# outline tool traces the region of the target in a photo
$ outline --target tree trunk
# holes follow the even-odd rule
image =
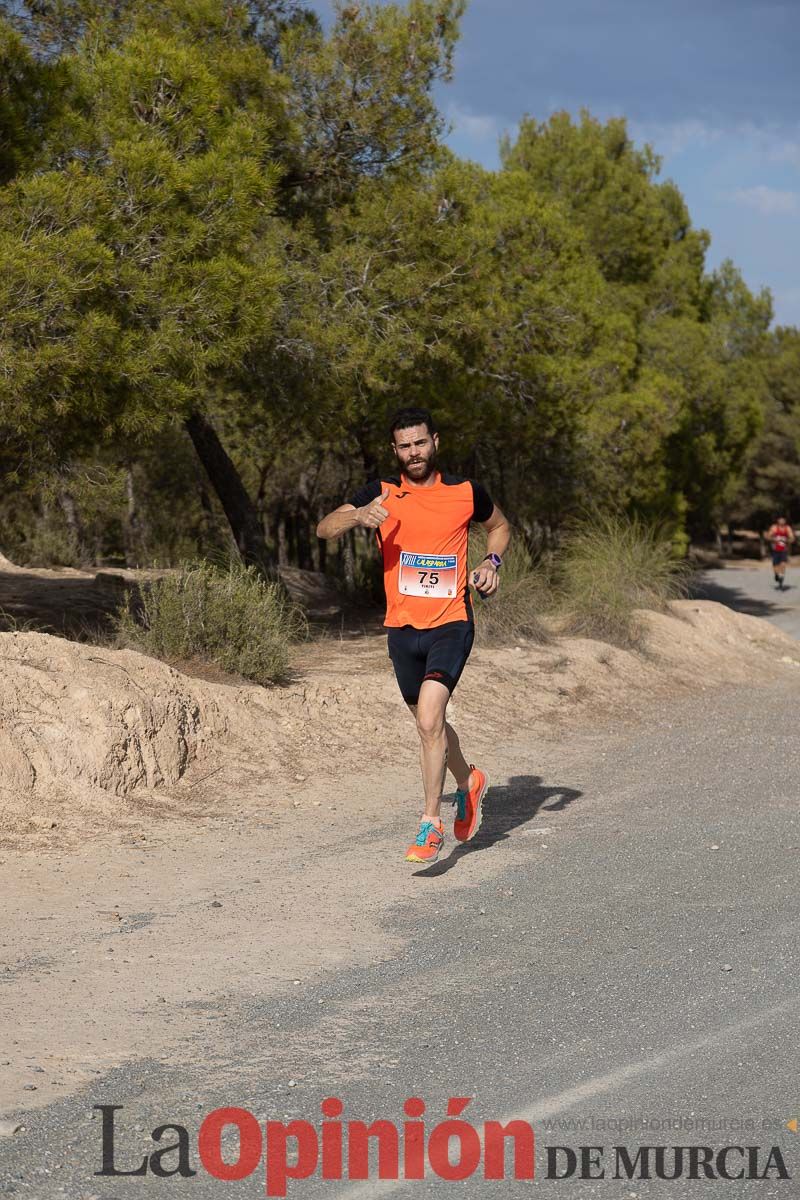
[[[294,512],[289,511],[286,520],[286,526],[288,541],[288,560],[290,565],[294,566],[298,566],[297,542],[296,519]]]
[[[215,513],[212,500],[207,487],[208,478],[203,469],[198,459],[194,458],[192,462],[201,512],[200,523],[198,534],[198,552],[202,555],[206,555],[211,547],[217,544]]]
[[[287,538],[287,517],[282,507],[278,512],[277,522],[278,562],[282,566],[289,566],[289,548]]]
[[[143,550],[142,523],[139,510],[134,477],[134,470],[132,462],[126,465],[125,482],[127,509],[126,519],[124,525],[124,535],[126,562],[127,567],[139,568],[142,564]]]
[[[323,543],[315,536],[310,527],[309,532],[309,539],[311,559],[311,569],[317,571],[321,571],[321,560],[320,547]]]
[[[355,435],[360,451],[365,473],[368,479],[374,479],[379,473],[379,467],[375,456],[368,441],[366,430],[362,428],[356,431]]]
[[[75,499],[67,489],[60,489],[58,493],[58,501],[64,515],[74,548],[74,552],[79,566],[85,564],[89,557],[86,544],[85,532]]]
[[[304,569],[314,569],[311,546],[310,531],[311,522],[310,507],[311,488],[308,472],[304,470],[300,473],[297,483],[297,492],[295,509],[296,519],[297,551],[298,558],[297,565]]]
[[[277,581],[277,572],[265,540],[256,508],[246,491],[236,468],[224,448],[214,428],[202,413],[195,412],[184,422],[198,456],[221,503],[243,561],[254,565],[271,581]]]
[[[327,540],[315,537],[318,558],[317,559],[317,569],[323,573],[327,571],[328,547]],[[326,514],[323,507],[319,506],[317,510],[317,523],[318,525]]]
[[[346,593],[351,596],[355,594],[356,587],[355,582],[355,568],[354,535],[353,531],[349,530],[341,537],[344,583]]]
[[[265,541],[269,544],[270,540],[270,529],[269,514],[267,510],[265,502],[266,488],[269,467],[265,466],[260,466],[259,471],[259,486],[256,498],[256,510]]]

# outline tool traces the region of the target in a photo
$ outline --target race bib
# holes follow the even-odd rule
[[[431,598],[448,598],[456,595],[458,570],[458,555],[432,555],[401,552],[400,559],[399,588],[400,594]]]

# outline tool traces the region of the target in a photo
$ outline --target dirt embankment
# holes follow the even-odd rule
[[[398,748],[409,744],[409,717],[395,687],[382,636],[307,644],[295,656],[296,681],[280,690],[211,682],[184,674],[141,654],[75,643],[41,633],[0,633],[3,685],[0,694],[0,844],[67,847],[96,833],[142,831],[158,817],[225,815],[251,805],[289,805],[295,787],[316,775],[341,776],[396,759]],[[452,705],[452,716],[473,744],[548,735],[564,726],[639,710],[652,697],[682,688],[698,689],[728,682],[762,683],[800,665],[798,642],[761,620],[741,615],[709,601],[676,601],[668,614],[644,613],[648,651],[643,655],[585,639],[561,639],[546,647],[530,645],[475,651]]]

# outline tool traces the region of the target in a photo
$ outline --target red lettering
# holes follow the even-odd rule
[[[451,1119],[442,1122],[432,1130],[428,1145],[428,1156],[431,1167],[435,1174],[444,1179],[455,1181],[466,1179],[475,1173],[480,1162],[481,1152],[481,1144],[479,1134],[469,1122]],[[460,1142],[458,1162],[454,1163],[450,1162],[450,1140],[457,1138]]]
[[[397,1128],[393,1123],[386,1120],[377,1120],[368,1126],[362,1121],[352,1121],[348,1123],[348,1171],[350,1179],[366,1180],[369,1176],[369,1137],[376,1137],[378,1146],[378,1178],[396,1180],[399,1176],[399,1136]]]
[[[409,1121],[404,1123],[404,1178],[409,1179],[424,1179],[424,1122]],[[408,1098],[403,1105],[406,1115],[413,1117],[422,1116],[425,1111],[425,1102],[418,1098]]]
[[[518,1180],[534,1180],[534,1131],[529,1123],[519,1120],[513,1120],[504,1125],[496,1121],[489,1121],[484,1124],[484,1175],[486,1179],[505,1179],[505,1137],[514,1138],[514,1178]]]
[[[310,1177],[316,1169],[319,1152],[316,1130],[308,1121],[294,1120],[285,1125],[276,1121],[268,1121],[266,1125],[266,1195],[270,1197],[285,1197],[287,1193],[287,1181],[291,1179],[304,1179]],[[293,1166],[288,1165],[288,1144],[290,1138],[296,1142],[297,1160]]]
[[[203,1121],[198,1134],[198,1153],[204,1169],[215,1178],[225,1181],[241,1180],[252,1174],[260,1162],[262,1151],[262,1139],[261,1128],[255,1117],[247,1110],[235,1107],[224,1107],[211,1112]],[[236,1163],[226,1163],[223,1158],[221,1145],[222,1131],[228,1125],[237,1125],[239,1132],[239,1155]]]
[[[342,1124],[336,1120],[329,1120],[322,1123],[322,1179],[342,1179]],[[343,1113],[343,1103],[337,1098],[331,1097],[323,1100],[321,1107],[324,1116],[330,1118],[338,1118]]]

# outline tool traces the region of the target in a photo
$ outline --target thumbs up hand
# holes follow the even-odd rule
[[[388,510],[384,507],[384,503],[389,497],[388,489],[382,492],[381,496],[377,498],[370,503],[357,510],[359,523],[363,528],[378,528],[389,515]]]

